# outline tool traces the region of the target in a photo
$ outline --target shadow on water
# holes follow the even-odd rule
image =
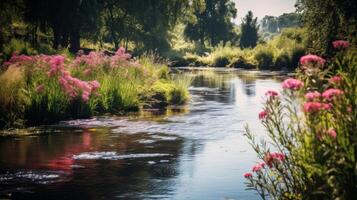
[[[165,111],[148,110],[125,117],[105,116],[84,120],[77,120],[62,122],[56,125],[26,130],[31,133],[42,133],[25,136],[0,138],[0,199],[6,199],[258,199],[254,192],[245,190],[243,174],[255,161],[255,156],[243,135],[244,125],[249,122],[254,132],[262,134],[262,129],[256,116],[259,111],[265,90],[279,88],[280,82],[279,78],[275,79],[271,76],[248,72],[213,70],[190,70],[182,73],[194,78],[190,88],[191,98],[189,105],[182,107],[173,107]]]

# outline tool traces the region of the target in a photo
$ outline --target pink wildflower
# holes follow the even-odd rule
[[[284,81],[282,85],[283,89],[286,89],[297,90],[303,87],[303,83],[299,80],[291,78],[290,78],[288,79],[287,79]]]
[[[96,91],[100,86],[100,83],[96,80],[92,81],[89,81],[88,83],[91,87],[92,91]]]
[[[305,98],[309,101],[314,101],[312,100],[318,99],[322,96],[321,95],[319,92],[315,91],[313,92],[309,92],[305,94]]]
[[[334,76],[330,78],[329,81],[330,84],[336,84],[337,85],[341,83],[342,79],[340,76]]]
[[[274,153],[267,153],[264,158],[265,163],[269,166],[269,168],[273,167],[273,163],[280,162],[284,161],[285,159],[285,155],[283,153],[279,153],[278,152]]]
[[[244,177],[247,178],[251,178],[252,177],[252,173],[248,172],[246,173],[244,173]]]
[[[336,40],[338,41],[333,41],[332,44],[335,49],[347,49],[349,46],[350,45],[348,41],[342,40]]]
[[[326,61],[326,60],[316,55],[315,55],[310,54],[306,55],[300,58],[300,63],[303,65],[313,64],[317,63],[321,65],[324,65]]]
[[[252,170],[253,172],[257,172],[261,170],[262,168],[263,167],[259,164],[257,164],[253,166]]]
[[[306,102],[305,104],[304,102],[303,108],[304,106],[304,111],[308,113],[315,113],[321,110],[322,106],[323,105],[319,102]]]
[[[84,91],[82,94],[82,98],[83,102],[88,102],[89,98],[89,94],[90,95],[87,91]]]
[[[89,67],[87,70],[86,68],[83,72],[84,75],[86,76],[90,76],[92,73],[92,71]]]
[[[318,112],[322,110],[327,110],[331,109],[332,106],[329,104],[317,102],[306,102],[306,104],[305,102],[303,106],[304,108],[304,112],[309,113],[314,113]]]
[[[42,85],[38,85],[36,88],[36,92],[38,93],[42,93],[43,92],[45,88],[44,85],[40,84]]]
[[[265,167],[265,164],[266,163],[262,162],[258,164],[263,168]]]
[[[336,89],[330,88],[332,89],[329,89],[324,92],[323,91],[322,97],[327,100],[331,100],[335,97],[339,96],[343,94],[343,91],[339,90],[340,89]]]
[[[337,135],[336,131],[332,128],[330,128],[327,132],[327,133],[331,138],[335,139]]]
[[[54,68],[59,66],[63,64],[65,59],[64,57],[60,55],[57,55],[51,58],[53,59],[50,60],[50,64],[52,68],[53,67]]]
[[[268,90],[265,94],[265,95],[270,97],[274,97],[278,96],[278,93],[277,92],[272,90]]]
[[[265,111],[261,111],[258,115],[258,116],[260,120],[264,120],[267,116],[267,112]]]

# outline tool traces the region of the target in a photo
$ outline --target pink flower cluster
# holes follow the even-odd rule
[[[49,77],[58,77],[58,81],[61,87],[63,88],[64,92],[72,98],[74,98],[80,95],[83,102],[87,102],[89,99],[91,94],[94,93],[96,94],[97,90],[100,86],[99,82],[95,80],[93,81],[84,81],[74,77],[70,74],[70,72],[65,69],[65,57],[64,57],[60,55],[57,55],[50,57],[50,59],[44,57],[44,59],[47,59],[50,66],[50,68],[48,72],[47,73]]]
[[[332,89],[329,89],[324,92],[323,91],[322,97],[327,100],[329,101],[333,100],[334,97],[337,97],[343,95],[343,91],[342,91],[338,89],[330,88]]]
[[[255,172],[261,171],[262,168],[264,168],[265,164],[266,163],[262,162],[258,164],[257,164],[252,167],[252,171]]]
[[[267,112],[265,111],[261,111],[258,115],[258,116],[260,120],[264,120],[267,116]]]
[[[332,44],[335,49],[347,49],[349,46],[350,45],[348,41],[342,40],[336,40],[338,41],[333,41]]]
[[[300,63],[303,65],[314,64],[318,63],[316,64],[324,65],[326,61],[326,60],[316,55],[315,55],[310,54],[306,55],[300,58]]]
[[[265,163],[270,167],[268,168],[272,168],[274,163],[281,162],[285,160],[285,155],[282,153],[277,152],[275,153],[267,153],[264,158]]]
[[[61,55],[56,55],[51,58],[49,62],[50,66],[50,71],[49,69],[48,76],[50,77],[54,76],[58,73],[62,73],[64,70],[64,64],[65,58]]]
[[[311,113],[316,113],[322,110],[330,110],[332,106],[329,104],[317,102],[305,102],[303,106],[304,110],[304,112]]]
[[[118,49],[114,56],[111,57],[111,65],[112,67],[116,67],[121,64],[121,63],[126,61],[130,59],[131,57],[132,56],[128,53],[126,53],[124,48],[122,47]]]
[[[304,84],[299,80],[291,78],[287,79],[282,83],[283,90],[284,89],[298,90],[303,87]]]
[[[331,138],[336,139],[337,135],[337,134],[334,128],[330,128],[327,132],[327,133]]]
[[[246,173],[244,173],[244,177],[247,178],[251,178],[252,177],[252,173],[248,172]]]
[[[321,95],[322,94],[316,91],[312,91],[314,92],[309,92],[305,94],[305,99],[306,97],[307,101],[312,101],[320,99]]]
[[[99,66],[105,65],[108,61],[109,58],[102,52],[97,52],[93,51],[88,54],[89,55],[84,55],[81,53],[79,53],[73,63],[73,66],[77,66],[82,64],[86,65],[91,68],[96,68]]]
[[[33,57],[24,55],[18,55],[16,52],[12,54],[12,56],[9,61],[5,62],[4,65],[4,66],[8,66],[13,64],[26,63],[33,62],[36,60]]]
[[[59,78],[59,82],[62,87],[66,93],[67,94],[72,98],[76,97],[80,94],[83,101],[86,102],[88,101],[90,96],[92,93],[96,93],[97,90],[100,86],[99,82],[95,80],[93,81],[83,81],[77,78],[71,76],[67,71],[63,71],[62,75]]]
[[[264,158],[264,162],[262,162],[253,166],[252,168],[252,172],[258,172],[262,170],[265,166],[266,165],[268,165],[270,169],[271,168],[272,168],[274,163],[276,163],[283,162],[285,159],[285,154],[277,152],[275,153],[267,153]],[[244,174],[245,179],[246,178],[250,178],[252,177],[252,173],[248,172]]]
[[[332,84],[338,85],[342,82],[342,78],[339,76],[334,76],[329,79],[329,83]]]
[[[277,92],[273,90],[268,90],[265,94],[266,96],[271,97],[277,97],[278,96],[278,92]]]

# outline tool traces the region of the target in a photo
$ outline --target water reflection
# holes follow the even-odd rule
[[[260,103],[265,90],[279,87],[279,80],[274,80],[270,77],[249,73],[206,70],[206,71],[191,71],[185,75],[193,76],[194,80],[190,89],[192,97],[188,106],[171,108],[165,111],[155,110],[148,110],[126,117],[97,117],[92,119],[67,121],[54,126],[42,127],[37,130],[46,130],[47,134],[8,138],[0,138],[0,198],[11,199],[175,199],[257,199],[253,191],[246,191],[242,175],[255,162],[255,156],[243,135],[243,127],[248,122],[253,125],[253,131],[259,133],[263,132],[256,116],[260,109]]]

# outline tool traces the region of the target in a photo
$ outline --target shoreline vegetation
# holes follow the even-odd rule
[[[247,126],[245,135],[257,155],[259,162],[243,175],[247,180],[246,184],[248,189],[256,191],[262,199],[353,199],[357,190],[356,178],[357,154],[356,132],[357,124],[357,51],[348,41],[338,40],[332,42],[336,54],[327,60],[317,55],[310,54],[301,57],[299,68],[296,75],[283,81],[281,91],[268,90],[265,94],[266,100],[263,104],[263,109],[257,115],[265,129],[268,137],[258,142],[256,137]]]
[[[135,60],[120,47],[114,55],[107,55],[102,52],[91,52],[86,56],[80,50],[76,56],[62,54],[46,55],[41,54],[32,56],[14,53],[10,59],[2,65],[0,77],[0,128],[12,128],[52,123],[67,119],[87,118],[95,115],[108,113],[117,114],[133,111],[137,111],[142,108],[151,108],[162,109],[170,105],[181,105],[186,103],[189,98],[188,87],[191,80],[187,78],[176,77],[169,75],[169,68],[164,64],[156,63],[154,55],[147,54]]]

